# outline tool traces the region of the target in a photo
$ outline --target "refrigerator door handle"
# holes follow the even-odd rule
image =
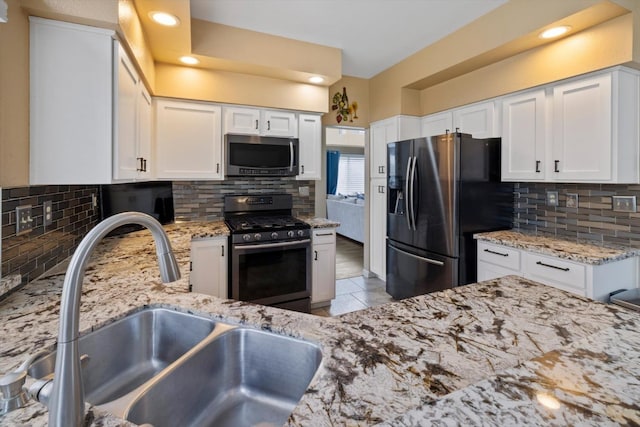
[[[407,224],[408,229],[411,230],[412,228],[410,213],[409,207],[410,207],[409,203],[410,195],[410,174],[412,161],[412,157],[410,156],[407,163],[405,183],[405,191],[406,193],[404,198],[405,200],[405,213]]]
[[[414,193],[415,173],[416,169],[417,157],[413,155],[412,160],[411,171],[409,196],[410,198],[410,213],[412,226],[411,228],[415,231],[417,230],[415,217],[416,217],[414,209]]]
[[[389,247],[392,248],[392,249],[405,255],[434,265],[443,266],[444,262],[423,257],[418,256],[392,246]]]

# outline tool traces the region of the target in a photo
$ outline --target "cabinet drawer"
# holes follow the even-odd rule
[[[493,264],[513,270],[517,273],[520,269],[520,250],[515,249],[483,242],[478,242],[478,261],[482,261]]]
[[[335,243],[335,229],[328,229],[317,229],[313,230],[313,244],[331,244]]]
[[[514,275],[523,276],[519,271],[506,268],[502,267],[498,265],[485,262],[481,261],[478,261],[477,266],[477,281],[479,282],[489,280],[506,276],[510,275]]]
[[[527,253],[525,262],[526,268],[526,276],[531,278],[556,287],[583,295],[585,294],[585,279],[586,273],[584,265],[562,260],[557,258]]]

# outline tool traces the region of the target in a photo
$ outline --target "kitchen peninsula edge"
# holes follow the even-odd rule
[[[202,315],[232,323],[305,339],[320,345],[323,355],[322,365],[288,422],[293,426],[366,425],[428,425],[438,419],[444,422],[481,425],[513,421],[536,426],[582,422],[589,425],[640,423],[640,350],[640,315],[619,307],[602,304],[515,276],[510,276],[379,306],[333,318],[325,318],[187,292],[190,239],[223,235],[228,232],[221,221],[210,223],[177,223],[166,227],[184,278],[165,286],[160,282],[152,238],[147,230],[104,240],[98,247],[88,266],[82,291],[80,329],[84,334],[145,307],[162,307]],[[0,301],[0,374],[16,368],[29,355],[41,349],[54,349],[57,333],[59,302],[64,272],[38,279]],[[0,425],[46,425],[47,409],[32,400],[26,407],[0,417]],[[92,425],[128,425],[96,408],[91,408]],[[560,403],[559,409],[549,410],[536,400],[537,390],[555,397]]]

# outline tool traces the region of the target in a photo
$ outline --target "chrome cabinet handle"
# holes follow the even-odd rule
[[[498,255],[506,257],[510,256],[509,255],[508,253],[503,253],[487,249],[484,249],[484,251],[489,253]]]
[[[556,266],[549,264],[544,263],[540,261],[537,261],[536,264],[539,265],[563,271],[570,271],[570,268],[564,268]]]
[[[536,161],[536,167],[535,171],[536,173],[540,173],[541,172],[539,166],[540,168],[540,165],[541,161],[537,160]]]
[[[560,173],[559,168],[559,160],[554,160],[554,172],[558,173],[559,171]]]

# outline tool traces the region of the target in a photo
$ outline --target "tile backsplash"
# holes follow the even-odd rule
[[[228,194],[252,194],[271,193],[275,192],[293,194],[293,216],[314,216],[315,202],[315,181],[298,181],[293,178],[249,178],[228,179],[224,181],[173,181],[173,189],[174,209],[176,221],[210,220],[223,219],[223,197]],[[308,195],[301,195],[301,187],[307,187]]]
[[[49,185],[41,186],[2,188],[2,277],[18,273],[22,275],[22,284],[27,283],[64,260],[72,254],[82,239],[100,220],[99,204],[94,209],[92,201],[92,194],[99,198],[99,186]],[[31,205],[32,213],[32,230],[16,235],[16,206]],[[45,227],[43,221],[43,205],[45,201],[52,201],[52,224]]]
[[[532,231],[542,234],[556,236],[560,238],[587,240],[597,243],[616,243],[640,248],[640,212],[618,212],[612,210],[612,196],[636,196],[636,202],[640,201],[640,185],[586,184],[546,183],[517,183],[514,190],[515,198],[514,228]],[[547,191],[558,192],[558,206],[547,206]],[[567,207],[567,194],[578,194],[578,207]]]

